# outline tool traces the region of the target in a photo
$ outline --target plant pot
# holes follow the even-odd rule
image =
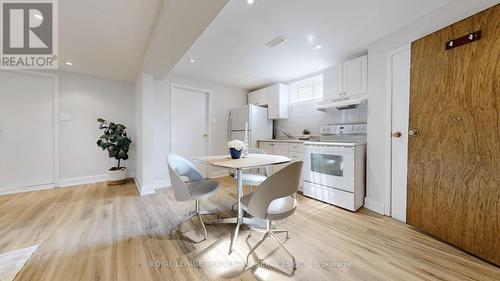
[[[230,148],[230,152],[232,160],[233,159],[237,159],[241,158],[241,156],[242,150],[237,150],[234,148]]]
[[[127,171],[126,167],[121,167],[123,168],[118,169],[115,167],[108,169],[107,176],[107,185],[110,186],[125,184],[127,181]]]

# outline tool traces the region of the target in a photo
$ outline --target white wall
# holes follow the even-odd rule
[[[153,184],[154,184],[154,130],[153,110],[154,106],[154,80],[152,75],[146,74],[141,72],[136,79],[134,93],[134,101],[135,105],[134,110],[134,123],[137,129],[136,156],[136,175],[135,177],[137,186],[141,195],[152,193],[154,192]]]
[[[95,144],[102,133],[99,129],[96,119],[100,117],[110,121],[121,123],[128,127],[128,131],[135,142],[133,120],[133,84],[102,79],[84,75],[73,74],[68,72],[59,72],[59,110],[61,114],[70,114],[71,118],[67,121],[60,121],[59,161],[61,185],[68,185],[86,181],[99,180],[105,180],[104,176],[108,168],[116,164],[116,160],[108,158],[107,151],[103,151]],[[135,165],[133,159],[122,162],[133,171]]]
[[[289,117],[286,119],[281,119],[274,121],[274,132],[276,137],[285,137],[282,131],[286,131],[290,133],[294,136],[301,136],[304,129],[306,128],[310,130],[312,135],[319,135],[320,126],[331,124],[362,123],[367,123],[367,104],[365,103],[361,104],[358,108],[345,110],[335,110],[332,112],[324,112],[316,110],[317,102],[310,102],[308,103],[302,103],[294,104],[289,106]],[[333,94],[331,91],[337,88],[337,86],[327,85],[332,79],[328,80],[327,76],[330,69],[335,69],[339,66],[333,66],[320,72],[312,74],[285,82],[286,85],[315,75],[323,73],[324,79],[324,89],[323,98],[326,100],[331,99]]]
[[[155,187],[160,187],[169,186],[170,184],[166,163],[166,159],[170,151],[170,104],[171,84],[175,83],[211,91],[212,93],[212,130],[209,134],[212,138],[212,154],[227,154],[227,129],[229,109],[241,106],[247,104],[247,95],[248,91],[231,86],[206,81],[188,76],[170,73],[164,80],[155,80],[154,115],[154,167]]]
[[[321,125],[334,124],[359,123],[367,123],[367,104],[365,103],[361,104],[358,108],[343,110],[336,110],[333,112],[323,112],[316,110],[317,102],[311,103],[295,105],[291,105],[289,108],[289,119],[281,119],[274,122],[274,129],[276,137],[285,137],[282,131],[284,130],[290,133],[294,136],[302,136],[303,129],[307,128],[311,130],[311,135],[319,135],[319,129]]]
[[[455,0],[430,13],[393,33],[386,36],[370,44],[368,52],[368,88],[369,92],[368,115],[367,192],[364,206],[380,213],[388,213],[388,204],[385,204],[387,195],[386,189],[390,183],[390,99],[386,86],[387,80],[386,74],[387,68],[387,54],[396,49],[410,43],[415,40],[489,7],[493,5],[498,1],[484,0]]]

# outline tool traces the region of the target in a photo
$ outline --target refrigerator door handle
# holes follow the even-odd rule
[[[230,110],[229,112],[228,127],[228,136],[227,134],[228,143],[231,139],[231,135],[232,125],[232,115]]]

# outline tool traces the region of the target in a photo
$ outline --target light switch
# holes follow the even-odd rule
[[[60,121],[65,122],[70,122],[72,118],[72,115],[67,113],[61,113],[60,116]]]
[[[164,121],[169,121],[169,114],[167,113],[162,113],[161,116],[161,120]]]

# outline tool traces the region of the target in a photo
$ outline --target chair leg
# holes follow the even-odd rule
[[[207,230],[204,223],[202,218],[201,215],[202,214],[197,214],[198,217],[203,228],[204,232],[204,239],[199,241],[198,243],[206,240],[207,238]]]
[[[202,215],[212,215],[217,217],[217,219],[220,219],[220,215],[216,213],[205,211],[200,211],[199,214]]]
[[[295,258],[282,243],[275,235],[273,232],[269,232],[269,235],[285,250],[288,255],[292,257],[293,261],[293,270],[296,270],[297,268],[297,263]]]
[[[193,211],[189,212],[189,216],[182,220],[173,227],[172,228],[170,234],[173,235],[174,230],[182,224],[187,221],[191,219],[195,216],[197,216],[198,217],[203,228],[204,234],[204,238],[196,243],[198,243],[206,240],[208,236],[207,234],[207,230],[205,226],[204,222],[202,218],[202,215],[216,215],[218,220],[220,217],[218,214],[200,210],[200,204],[199,200],[195,200],[195,211]]]
[[[272,230],[272,232],[273,234],[286,233],[286,239],[289,239],[289,232],[286,230]]]
[[[191,214],[188,214],[190,215],[179,222],[174,226],[171,229],[171,230],[170,234],[173,235],[174,230],[182,224],[189,220],[197,214],[195,213]]]
[[[260,246],[269,235],[269,233],[265,233],[261,240],[251,249],[247,256],[245,266],[249,266],[248,265],[249,258],[252,253],[253,252]]]

